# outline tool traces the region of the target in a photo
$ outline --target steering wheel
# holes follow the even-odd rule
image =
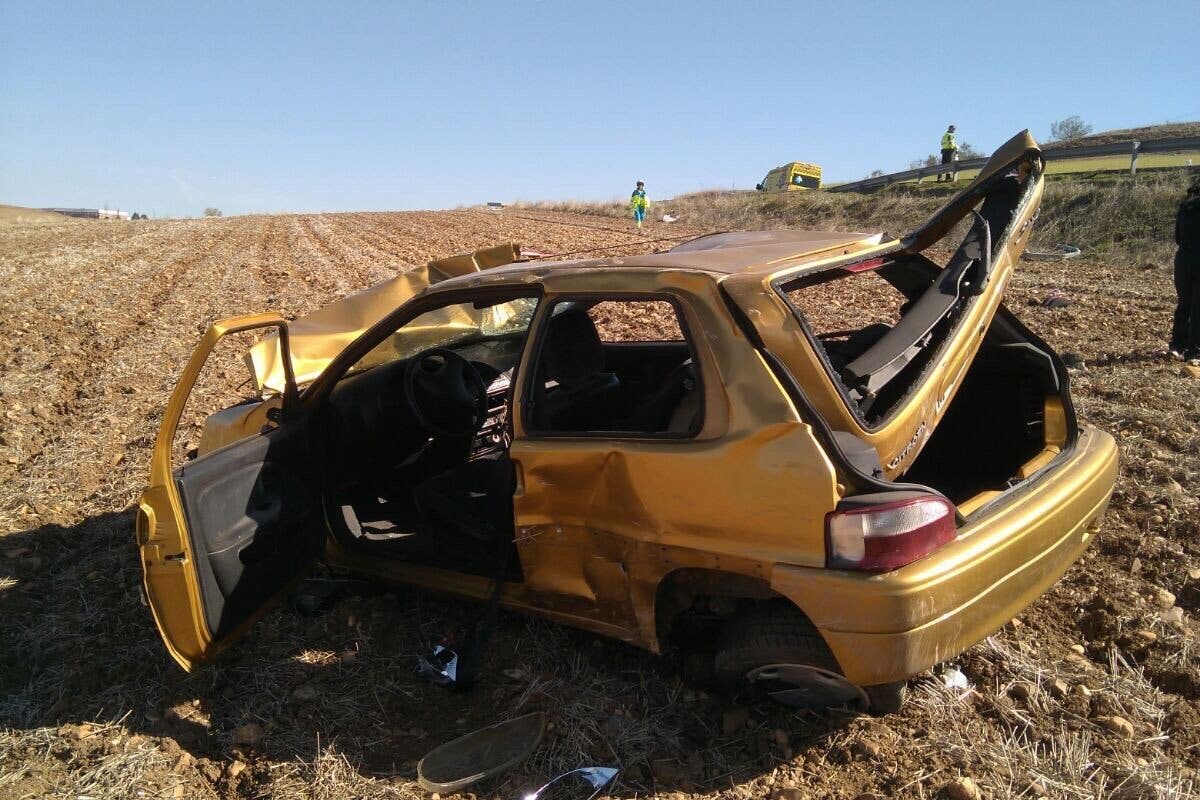
[[[472,364],[456,352],[443,348],[431,348],[418,354],[408,362],[402,376],[404,396],[418,423],[431,434],[439,436],[460,437],[475,434],[487,416],[487,386]]]

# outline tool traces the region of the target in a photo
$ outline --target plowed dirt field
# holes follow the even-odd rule
[[[885,718],[795,712],[769,705],[744,706],[682,686],[677,663],[555,625],[503,615],[479,686],[456,694],[425,684],[411,673],[415,655],[477,613],[479,607],[405,591],[351,593],[320,614],[290,604],[271,614],[215,666],[186,676],[169,660],[142,600],[131,507],[146,477],[149,452],[168,393],[200,334],[212,319],[267,308],[295,316],[434,257],[510,240],[543,252],[634,253],[671,245],[651,239],[702,232],[659,225],[640,238],[622,221],[564,214],[505,211],[241,217],[188,221],[20,223],[0,227],[0,609],[0,797],[426,797],[413,778],[420,755],[450,737],[527,710],[544,709],[554,724],[535,757],[477,795],[515,798],[557,769],[592,763],[623,768],[614,796],[742,798],[845,797],[1194,797],[1200,787],[1200,656],[1195,616],[1200,610],[1200,381],[1161,354],[1173,299],[1168,263],[1021,264],[1008,304],[1067,357],[1081,416],[1119,436],[1124,464],[1106,527],[1085,559],[1022,616],[951,664],[915,681],[907,708]],[[1073,301],[1066,309],[1046,310],[1038,302],[1055,289]]]

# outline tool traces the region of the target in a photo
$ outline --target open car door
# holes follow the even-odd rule
[[[296,417],[298,394],[288,355],[287,322],[277,314],[257,314],[215,322],[208,330],[187,365],[169,401],[152,455],[150,484],[139,502],[136,527],[147,598],[161,635],[175,660],[187,670],[208,660],[250,626],[291,581],[306,571],[319,555],[324,539],[306,422]],[[175,467],[171,464],[173,445],[179,422],[198,375],[217,343],[226,335],[263,328],[277,328],[287,377],[281,406],[260,432]]]

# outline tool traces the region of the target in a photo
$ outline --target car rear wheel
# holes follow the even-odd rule
[[[749,690],[766,695],[786,704],[809,707],[846,707],[882,714],[896,712],[903,702],[907,685],[903,682],[866,687],[854,686],[842,676],[837,661],[812,623],[794,608],[773,606],[750,612],[732,619],[724,625],[718,642],[714,662],[715,676],[722,685],[734,690]]]

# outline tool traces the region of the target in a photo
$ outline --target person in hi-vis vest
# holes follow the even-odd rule
[[[955,135],[955,126],[951,124],[941,138],[941,164],[953,164],[956,160],[958,147]],[[955,178],[954,173],[945,173],[944,176],[947,181],[953,182]],[[940,182],[943,180],[943,174],[939,174],[936,181]]]
[[[643,181],[637,181],[635,190],[631,193],[630,206],[638,228],[641,229],[644,220],[648,209],[648,202]]]

